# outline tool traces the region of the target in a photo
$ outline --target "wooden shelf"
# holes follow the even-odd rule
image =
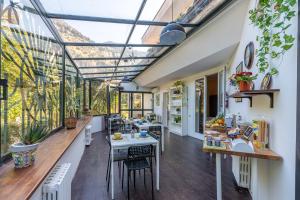
[[[268,90],[254,90],[239,92],[233,94],[228,97],[233,98],[245,98],[249,99],[250,105],[251,108],[252,106],[252,97],[255,96],[260,95],[264,95],[269,96],[270,100],[270,108],[273,108],[274,106],[274,93],[278,92],[281,90],[279,89],[272,89]]]
[[[91,121],[92,117],[88,116],[83,119],[78,121],[76,128],[68,130],[66,129],[62,129],[39,144],[39,146],[36,152],[36,159],[34,165],[26,168],[19,169],[15,169],[13,161],[6,163],[0,167],[0,199],[19,200],[19,199],[26,200],[30,198],[36,190],[42,183],[49,173],[54,167],[58,162],[63,155],[72,144],[78,136]]]

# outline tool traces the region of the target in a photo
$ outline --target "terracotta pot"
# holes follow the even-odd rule
[[[249,91],[251,87],[251,83],[245,81],[241,81],[240,83],[239,81],[239,88],[240,92],[247,91]]]
[[[66,118],[65,121],[65,125],[67,129],[72,129],[76,128],[77,122],[77,118],[73,117],[68,117],[70,118]]]

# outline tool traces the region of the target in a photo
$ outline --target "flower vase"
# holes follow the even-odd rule
[[[249,91],[251,87],[251,84],[248,82],[244,81],[240,81],[239,84],[239,88],[240,92],[247,91]]]

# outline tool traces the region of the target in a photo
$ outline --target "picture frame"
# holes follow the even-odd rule
[[[236,68],[236,74],[243,72],[243,62],[242,60]]]
[[[155,104],[156,106],[160,106],[160,93],[156,93],[158,94],[155,94]]]
[[[267,73],[262,80],[261,84],[261,88],[259,89],[264,90],[269,90],[271,88],[272,80],[272,75],[269,73]]]
[[[250,126],[248,126],[244,132],[243,135],[244,138],[248,140],[250,139],[254,132],[252,127]]]
[[[251,69],[253,64],[255,51],[254,44],[252,41],[248,43],[245,49],[244,54],[244,64],[245,66],[248,70]]]

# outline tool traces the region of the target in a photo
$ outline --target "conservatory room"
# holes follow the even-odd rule
[[[299,12],[300,2],[295,0],[69,0],[0,0],[0,47],[0,200],[108,200],[112,199],[153,200],[292,200],[300,199],[300,97]]]

